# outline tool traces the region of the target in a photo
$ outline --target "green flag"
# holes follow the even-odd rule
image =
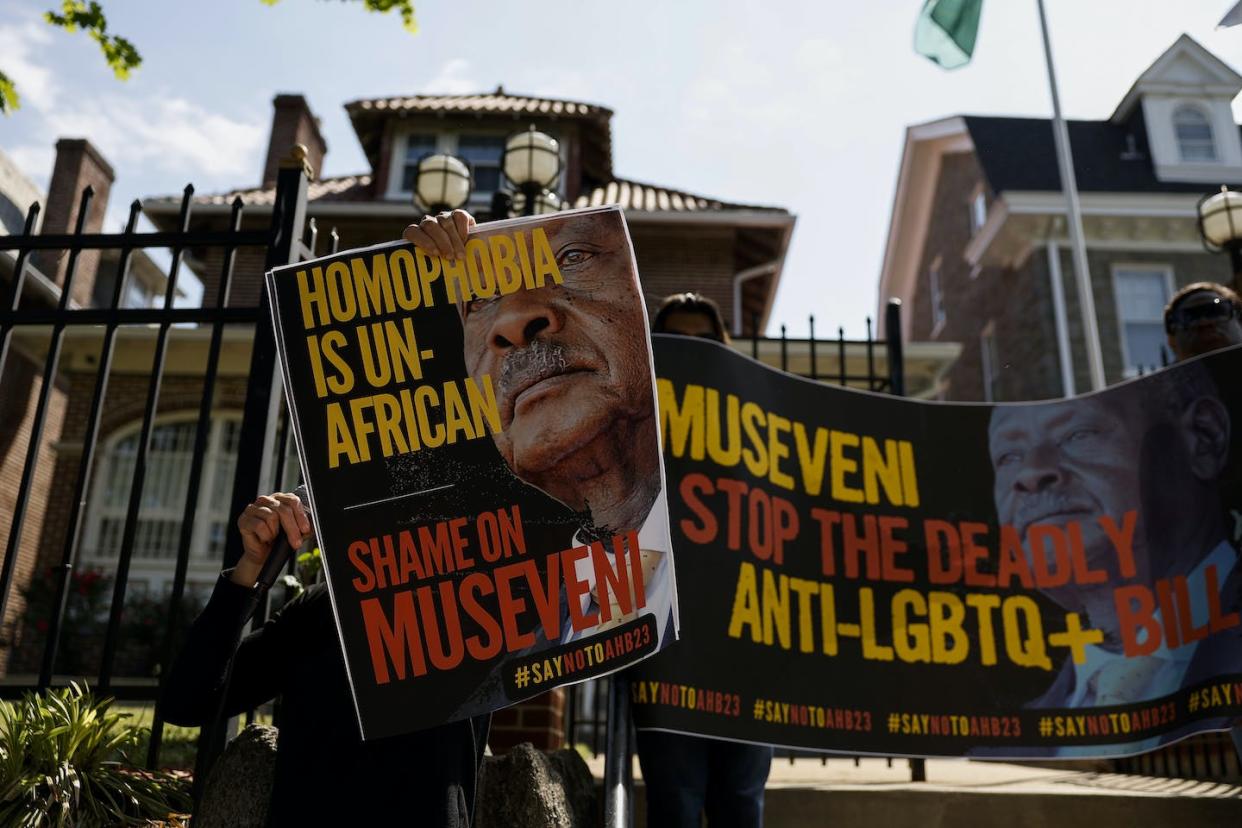
[[[968,63],[974,51],[983,0],[925,0],[916,25],[914,45],[916,51],[946,69],[956,69]]]

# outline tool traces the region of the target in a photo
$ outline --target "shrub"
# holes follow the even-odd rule
[[[29,692],[18,702],[0,701],[0,825],[28,828],[83,826],[137,825],[191,808],[187,781],[167,773],[134,770],[129,759],[136,746],[145,742],[145,730],[128,722],[129,715],[112,711],[112,698],[97,698],[76,684],[68,688],[50,690],[41,695]]]
[[[84,675],[99,670],[115,579],[103,570],[89,568],[71,572],[55,670],[61,674]],[[204,605],[198,596],[188,592],[182,597],[177,618],[170,621],[168,614],[168,596],[129,592],[126,596],[116,657],[113,667],[114,675],[131,676],[150,676],[156,674],[165,634],[172,628],[174,650]],[[40,577],[34,578],[25,592],[23,651],[26,667],[37,669],[45,646],[55,605],[57,572],[49,567]]]

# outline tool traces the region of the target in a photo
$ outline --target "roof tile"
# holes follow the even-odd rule
[[[782,213],[788,212],[781,208],[725,202],[664,187],[621,179],[614,179],[579,196],[573,207],[588,207],[617,204],[628,210],[650,212],[674,212],[747,210]],[[373,200],[370,174],[341,176],[312,181],[308,187],[308,202],[363,202]],[[208,205],[229,205],[238,197],[247,205],[273,204],[275,199],[275,188],[252,188],[195,196],[192,203]],[[180,196],[163,196],[145,200],[150,204],[180,203]]]
[[[598,105],[566,100],[509,94],[498,88],[495,92],[465,95],[419,95],[357,100],[346,104],[347,113],[353,115],[376,110],[435,112],[451,113],[456,112],[519,112],[565,115],[580,117],[607,117],[612,114],[610,109]]]

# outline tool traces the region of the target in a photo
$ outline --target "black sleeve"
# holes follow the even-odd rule
[[[236,584],[222,573],[206,606],[189,630],[185,643],[169,673],[160,700],[162,714],[168,723],[185,726],[199,726],[209,723],[217,712],[230,658],[234,661],[224,711],[226,716],[236,715],[270,700],[281,692],[289,655],[287,640],[298,628],[304,596],[296,598],[237,644],[238,635],[257,605],[255,591]]]

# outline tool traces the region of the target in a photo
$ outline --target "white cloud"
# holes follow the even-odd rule
[[[14,147],[6,147],[4,151],[21,172],[42,191],[46,191],[51,174],[54,161],[55,153],[53,144],[43,145],[21,145]]]
[[[87,137],[117,166],[141,164],[167,171],[209,177],[258,176],[257,168],[267,131],[266,124],[249,123],[211,112],[183,98],[151,96],[140,98],[109,95],[101,98],[82,101],[75,106],[64,105],[45,115],[48,135]]]
[[[45,62],[42,66],[34,56],[40,54],[46,55],[51,39],[47,24],[39,20],[32,19],[23,22],[0,25],[0,68],[16,85],[22,104],[44,113],[55,106],[59,90]]]
[[[476,81],[470,72],[470,62],[462,58],[453,58],[446,62],[435,76],[425,84],[425,88],[428,94],[441,94],[456,95],[474,93],[482,91],[483,86]]]

